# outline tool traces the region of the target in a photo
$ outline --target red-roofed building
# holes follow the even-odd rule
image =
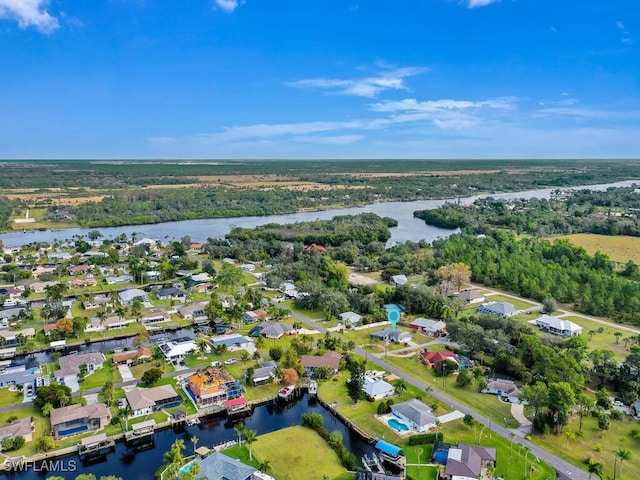
[[[421,360],[427,367],[432,369],[438,367],[439,363],[447,359],[456,360],[457,356],[454,352],[446,351],[439,351],[435,352],[421,352]]]
[[[202,243],[191,243],[190,245],[190,249],[194,251],[198,251],[198,252],[203,250],[204,246]]]
[[[113,363],[118,364],[125,364],[130,365],[130,364],[152,358],[153,354],[150,348],[145,347],[141,347],[136,351],[129,351],[116,354],[113,357]]]
[[[326,247],[325,247],[321,245],[312,244],[304,247],[304,251],[309,251],[316,250],[321,251],[323,252],[327,250]]]

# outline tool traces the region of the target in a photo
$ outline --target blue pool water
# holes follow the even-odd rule
[[[403,432],[409,431],[410,429],[408,426],[401,422],[393,418],[387,421],[388,425],[394,429]]]

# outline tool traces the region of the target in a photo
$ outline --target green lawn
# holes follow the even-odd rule
[[[617,360],[622,361],[630,354],[629,347],[633,342],[629,342],[625,347],[625,338],[637,335],[632,332],[622,330],[613,326],[606,326],[581,317],[565,316],[560,318],[574,322],[583,328],[582,336],[586,339],[590,349],[595,350],[601,349],[613,351]],[[616,343],[616,332],[623,333],[619,338],[619,343]],[[603,329],[602,333],[598,333],[599,328]],[[591,335],[589,332],[593,332]]]
[[[152,360],[150,361],[131,366],[130,365],[130,369],[134,377],[138,379],[142,378],[143,374],[148,370],[152,368],[160,368],[163,373],[169,373],[174,371],[174,368],[172,364],[168,362]]]
[[[622,476],[616,475],[619,480],[627,479],[632,480],[640,478],[640,439],[633,438],[632,431],[640,428],[640,422],[626,415],[622,420],[611,420],[610,430],[604,432],[602,439],[596,418],[584,416],[583,436],[575,435],[579,430],[579,420],[576,416],[571,418],[569,424],[564,428],[564,432],[573,432],[574,440],[563,434],[535,435],[533,441],[543,447],[581,468],[585,468],[585,463],[586,458],[592,458],[602,464],[605,477],[613,478],[613,471],[615,460],[614,450],[628,448],[633,452],[631,458],[625,461],[622,468]]]
[[[3,407],[23,402],[24,394],[25,393],[17,391],[9,391],[9,387],[5,387],[0,389],[0,407]]]
[[[323,475],[327,475],[331,480],[349,478],[341,476],[347,472],[342,466],[337,455],[316,432],[306,427],[296,426],[259,436],[251,448],[256,459],[269,461],[271,468],[269,474],[279,480],[318,480]],[[284,445],[295,446],[295,448],[283,448]]]
[[[512,416],[510,410],[510,404],[500,402],[496,396],[478,393],[474,384],[463,389],[455,385],[456,375],[451,376],[446,379],[446,388],[443,388],[443,384],[442,377],[437,377],[434,370],[426,368],[422,363],[417,360],[417,356],[410,358],[404,358],[387,356],[386,360],[397,367],[430,385],[434,390],[442,391],[461,403],[479,412],[504,426],[506,417],[508,428],[515,428],[520,426]]]
[[[12,456],[22,456],[20,455],[30,456],[36,453],[35,448],[35,440],[45,434],[43,433],[50,431],[50,423],[48,419],[44,417],[36,407],[32,406],[30,407],[25,407],[10,411],[0,413],[0,426],[4,426],[8,424],[8,419],[12,417],[16,417],[19,419],[27,417],[31,417],[35,427],[33,434],[34,441],[28,442],[20,449],[9,453]]]
[[[379,326],[360,330],[347,330],[343,333],[339,333],[339,335],[343,340],[350,341],[354,341],[358,346],[369,345],[375,345],[379,347],[375,351],[384,351],[384,342],[369,335],[374,332],[384,328],[387,326]],[[416,332],[416,330],[411,328],[398,326],[397,329],[412,334],[412,340],[417,343],[425,343],[434,340]],[[407,347],[404,343],[389,342],[388,347],[388,351],[398,350]]]
[[[100,388],[104,386],[107,381],[111,381],[114,384],[122,382],[122,378],[117,368],[111,364],[111,360],[107,360],[102,368],[97,370],[90,375],[86,376],[80,384],[80,386],[83,391],[95,388]]]
[[[295,312],[308,318],[314,320],[325,320],[325,315],[323,311],[317,310],[312,311],[310,310],[305,310],[294,307],[294,301],[290,300],[286,300],[280,303],[287,307],[290,311]]]

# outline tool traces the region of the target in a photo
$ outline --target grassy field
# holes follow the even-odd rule
[[[339,335],[343,340],[350,341],[354,341],[358,346],[367,345],[375,345],[381,347],[378,349],[384,351],[384,342],[369,335],[374,332],[387,327],[387,325],[380,326],[358,330],[347,330]],[[420,334],[414,329],[399,326],[398,329],[405,332],[412,334],[412,340],[417,343],[425,343],[432,340],[430,337],[427,337]],[[401,343],[389,342],[387,349],[390,351],[405,348],[405,344]]]
[[[337,455],[316,432],[306,427],[296,426],[259,436],[257,441],[252,445],[252,451],[257,459],[267,459],[270,463],[271,469],[268,473],[279,480],[316,480],[326,475],[333,480],[338,478],[343,479],[346,472]],[[295,448],[283,448],[283,445],[295,445]]]
[[[325,320],[325,315],[322,311],[318,310],[310,311],[312,310],[307,310],[299,309],[294,306],[294,302],[291,300],[285,300],[280,303],[288,308],[291,312],[295,312],[312,320]]]
[[[585,468],[585,462],[588,457],[603,464],[603,472],[605,477],[613,478],[613,471],[615,460],[614,450],[628,448],[633,452],[631,458],[623,463],[622,475],[618,474],[616,478],[620,480],[640,478],[640,439],[633,438],[632,430],[640,428],[638,421],[628,416],[619,421],[612,419],[610,430],[606,431],[601,439],[601,432],[598,427],[596,418],[584,416],[583,436],[576,435],[579,429],[579,421],[577,417],[572,417],[568,425],[564,428],[564,432],[572,432],[573,439],[563,434],[537,435],[532,438],[534,442],[581,468]]]
[[[406,358],[388,356],[385,360],[430,385],[433,389],[442,391],[461,403],[480,412],[497,423],[504,425],[506,417],[506,427],[513,428],[519,427],[519,423],[512,417],[510,404],[500,402],[496,396],[479,393],[473,384],[465,388],[460,388],[455,384],[456,376],[451,376],[446,379],[446,388],[443,388],[442,378],[436,376],[434,370],[426,368],[422,363],[418,362],[416,357]],[[445,413],[439,410],[438,414]]]
[[[4,387],[0,389],[0,407],[3,407],[23,402],[24,394],[25,393],[17,391],[10,391],[8,387]]]
[[[152,368],[158,368],[162,369],[163,373],[169,373],[174,371],[174,368],[172,364],[165,361],[150,361],[131,366],[130,369],[134,377],[138,379],[142,378],[143,374],[148,370]]]
[[[110,381],[114,384],[122,382],[122,378],[117,368],[113,366],[110,360],[107,360],[102,368],[97,370],[90,375],[86,376],[84,380],[80,384],[80,386],[83,391],[95,388],[100,388],[105,385],[106,381]]]
[[[631,260],[640,265],[640,238],[628,236],[614,236],[591,234],[574,234],[570,235],[554,237],[549,240],[562,239],[567,239],[572,243],[583,248],[591,255],[598,251],[609,256],[610,259],[616,262],[625,263]]]

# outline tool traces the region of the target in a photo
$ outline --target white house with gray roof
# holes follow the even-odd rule
[[[392,405],[391,410],[392,414],[411,426],[416,432],[425,432],[436,426],[437,419],[433,414],[429,407],[418,399],[412,399],[401,403]]]
[[[498,315],[504,317],[511,317],[517,313],[515,307],[511,303],[504,301],[500,302],[490,302],[482,304],[478,309],[477,312],[481,314],[491,314]]]
[[[146,301],[147,299],[146,292],[140,289],[132,288],[133,289],[128,289],[118,292],[118,298],[121,304],[125,306],[132,305],[135,299],[138,298],[142,301]]]
[[[571,337],[580,335],[583,331],[582,327],[577,324],[570,321],[561,319],[554,316],[544,314],[534,320],[533,323],[542,330],[557,335]]]

